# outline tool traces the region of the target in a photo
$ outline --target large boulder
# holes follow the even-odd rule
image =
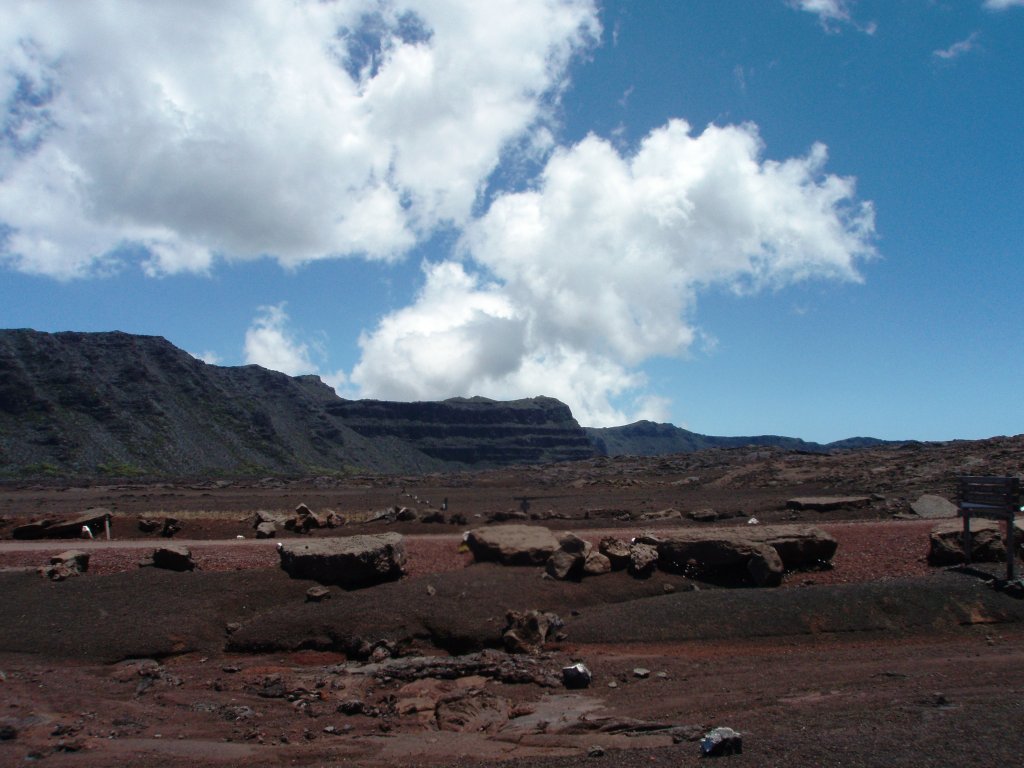
[[[910,505],[913,512],[919,517],[927,519],[956,518],[959,510],[956,505],[945,498],[934,494],[923,494]]]
[[[356,589],[398,579],[403,575],[406,557],[403,537],[396,533],[378,534],[319,539],[301,542],[286,542],[279,546],[281,566],[292,578],[312,579],[321,583],[337,585],[347,589]]]
[[[612,570],[625,570],[630,564],[630,544],[625,540],[613,537],[604,537],[599,543],[599,553],[604,555],[609,561]]]
[[[612,570],[610,559],[606,555],[592,551],[584,558],[583,571],[583,576],[591,576],[602,575],[608,573]]]
[[[55,522],[46,529],[46,538],[79,538],[83,536],[83,528],[88,528],[92,536],[98,538],[104,535],[106,527],[112,517],[112,512],[106,508],[99,507],[88,509],[76,517]]]
[[[835,555],[838,545],[834,537],[818,527],[798,525],[778,525],[753,527],[742,529],[742,534],[750,540],[769,545],[777,552],[786,570],[799,570],[819,567],[829,563]]]
[[[749,581],[758,586],[778,586],[785,570],[815,567],[830,561],[836,550],[836,540],[820,529],[800,526],[767,526],[755,528],[734,528],[662,532],[641,536],[637,541],[657,548],[660,569],[670,572],[682,572],[701,577],[743,582]]]
[[[34,521],[15,527],[12,532],[12,537],[16,539],[69,538],[78,538],[83,536],[83,528],[88,528],[93,537],[99,537],[105,534],[106,526],[112,514],[108,508],[92,508],[73,518],[56,520],[48,519]]]
[[[659,554],[657,548],[649,543],[635,541],[630,546],[630,559],[628,569],[630,574],[638,578],[648,578],[656,569],[659,558]]]
[[[963,521],[958,519],[941,522],[936,525],[930,534],[929,542],[928,563],[933,566],[944,566],[955,565],[965,562],[962,539]],[[1004,562],[1007,557],[1006,547],[1003,539],[1004,525],[1001,521],[972,518],[970,525],[971,529],[971,562]],[[1018,521],[1015,525],[1015,536],[1018,541],[1024,541],[1024,529]]]
[[[553,578],[561,580],[579,579],[582,575],[585,558],[581,553],[573,553],[560,549],[551,555],[545,563],[546,573]]]
[[[502,525],[471,530],[466,534],[466,542],[476,561],[496,561],[505,565],[544,565],[551,555],[560,549],[559,542],[551,531],[545,527],[521,525]]]
[[[196,566],[191,552],[187,547],[179,545],[166,545],[155,549],[152,558],[152,565],[157,568],[182,572],[195,570]]]

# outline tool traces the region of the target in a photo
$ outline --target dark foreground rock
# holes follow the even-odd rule
[[[78,550],[70,550],[51,557],[49,564],[38,569],[41,576],[52,581],[62,581],[68,578],[78,575],[87,571],[90,558],[90,553]]]
[[[475,529],[467,533],[466,543],[478,562],[495,561],[505,565],[543,565],[560,547],[559,541],[549,529],[539,526],[517,525],[503,525],[491,527]]]
[[[311,579],[324,584],[337,585],[347,589],[357,589],[399,579],[403,575],[406,558],[403,537],[396,533],[386,533],[375,535],[361,535],[282,544],[279,549],[281,566],[292,578]]]
[[[152,565],[157,568],[181,572],[195,570],[196,566],[191,552],[186,546],[172,545],[156,548],[152,557]]]
[[[12,538],[19,539],[39,539],[48,538],[55,539],[82,538],[99,538],[105,535],[105,530],[111,518],[112,514],[110,510],[105,508],[92,508],[79,515],[69,518],[56,520],[50,519],[34,521],[15,527],[12,532]],[[84,529],[89,529],[87,534]]]
[[[947,566],[960,564],[965,562],[962,538],[963,522],[960,518],[936,524],[929,537],[928,563],[933,566]],[[1003,522],[981,519],[971,519],[971,561],[976,562],[1001,562],[1006,560],[1007,553],[1003,537],[1005,526]],[[1017,521],[1015,535],[1018,541],[1024,541],[1024,527]]]
[[[765,526],[740,529],[683,530],[638,536],[638,542],[656,548],[658,555],[658,568],[668,572],[686,573],[697,577],[735,581],[749,581],[758,586],[778,586],[786,570],[814,568],[828,563],[835,554],[837,543],[833,537],[818,528],[799,526]]]

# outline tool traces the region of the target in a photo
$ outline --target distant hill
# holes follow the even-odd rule
[[[595,455],[588,438],[564,404],[546,397],[503,403],[478,398],[426,403],[392,403],[343,400],[316,376],[292,377],[256,366],[222,367],[205,364],[161,338],[120,333],[45,333],[28,330],[0,330],[0,477],[169,475],[176,476],[341,472],[345,471],[408,472],[579,459]]]
[[[856,437],[825,444],[810,442],[797,438],[772,435],[734,437],[721,437],[699,434],[665,423],[659,423],[643,420],[629,425],[606,428],[585,428],[597,450],[608,456],[630,455],[635,456],[653,456],[676,453],[687,453],[713,448],[728,448],[754,445],[817,453],[825,453],[837,450],[850,450],[888,444],[892,442],[870,438]]]

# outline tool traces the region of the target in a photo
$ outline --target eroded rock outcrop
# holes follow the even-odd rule
[[[704,530],[681,530],[641,535],[637,541],[655,548],[658,553],[658,568],[670,572],[685,573],[697,577],[744,581],[748,580],[758,586],[778,586],[786,570],[819,567],[832,559],[837,547],[835,539],[821,529],[802,526],[767,526],[755,528]]]
[[[956,565],[965,562],[962,536],[963,522],[960,518],[939,523],[932,530],[929,537],[928,563],[933,566],[943,566]],[[972,518],[971,523],[971,562],[1001,562],[1006,560],[1007,554],[1004,539],[1005,523],[998,521]],[[1015,531],[1015,536],[1018,542],[1024,541],[1024,526],[1017,521]]]
[[[324,584],[337,585],[347,589],[356,589],[398,579],[403,575],[406,558],[403,537],[395,532],[373,535],[362,535],[297,542],[284,542],[279,548],[281,567],[293,578],[311,579]]]
[[[501,525],[471,530],[466,535],[466,542],[476,561],[494,561],[506,565],[544,565],[551,556],[560,549],[559,541],[549,529],[539,526],[517,525]]]

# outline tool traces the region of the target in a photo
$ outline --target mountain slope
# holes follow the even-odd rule
[[[881,445],[888,442],[871,438],[852,438],[827,444],[822,444],[789,437],[770,435],[731,437],[710,436],[692,432],[669,424],[646,421],[639,421],[629,425],[606,428],[585,428],[598,452],[611,456],[627,455],[640,456],[653,456],[676,453],[686,453],[713,448],[741,447],[751,445],[773,447],[789,450],[825,453],[834,450],[853,449]]]
[[[184,475],[330,472],[351,469],[384,472],[419,472],[474,465],[492,466],[525,461],[559,460],[594,455],[585,434],[562,403],[545,398],[507,403],[484,401],[396,404],[342,400],[316,376],[292,377],[255,366],[221,367],[205,364],[161,338],[120,333],[44,333],[28,330],[1,330],[0,335],[0,476],[128,474]],[[485,430],[491,436],[487,450],[476,451]]]

